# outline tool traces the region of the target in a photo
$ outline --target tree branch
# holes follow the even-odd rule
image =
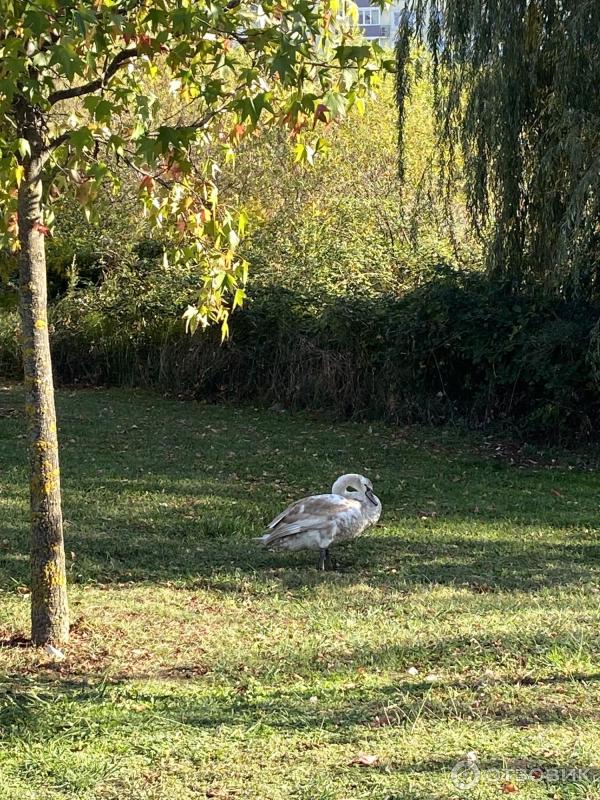
[[[100,78],[83,85],[53,92],[48,98],[51,106],[64,100],[92,93],[105,86],[109,79],[117,72],[119,68],[138,55],[137,47],[123,50],[114,57]]]
[[[160,174],[154,174],[143,169],[136,165],[134,161],[124,154],[120,158],[134,171],[141,176],[151,178],[164,188],[170,190],[177,181],[163,179]]]
[[[61,135],[55,137],[49,141],[44,150],[49,152],[55,149],[68,140],[70,135],[71,131],[62,133]]]
[[[226,101],[219,108],[209,111],[203,116],[184,127],[194,128],[195,129],[202,129],[216,116],[226,110],[230,103],[231,98],[233,97],[233,93],[228,93]]]

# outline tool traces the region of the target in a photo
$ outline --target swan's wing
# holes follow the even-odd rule
[[[303,505],[312,498],[306,497],[291,504],[283,511],[274,518],[267,526],[267,530],[272,529],[280,522],[289,514]]]
[[[354,499],[331,494],[325,494],[304,498],[291,505],[275,518],[269,525],[263,541],[267,545],[278,539],[306,531],[325,528],[336,522],[341,516],[350,516],[360,510],[360,504]]]

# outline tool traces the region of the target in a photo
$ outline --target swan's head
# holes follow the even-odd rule
[[[351,473],[340,476],[335,482],[332,487],[332,493],[360,500],[366,500],[376,506],[379,501],[374,495],[372,482],[367,478],[359,474]]]

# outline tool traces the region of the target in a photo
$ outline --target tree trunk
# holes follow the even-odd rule
[[[47,286],[44,231],[42,223],[42,180],[43,155],[36,135],[28,137],[33,152],[25,164],[25,174],[19,188],[18,211],[20,250],[20,302],[28,442],[31,521],[31,607],[32,642],[36,645],[66,643],[69,635],[69,624],[59,469],[58,445],[51,360],[47,319]]]

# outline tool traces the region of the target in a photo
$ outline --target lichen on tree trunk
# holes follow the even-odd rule
[[[47,314],[47,285],[44,232],[42,221],[42,180],[43,158],[40,139],[30,127],[27,131],[32,152],[25,165],[25,173],[19,189],[18,214],[20,249],[20,301],[29,462],[31,524],[31,618],[33,643],[39,645],[50,643],[61,644],[68,640],[69,626],[56,418]]]

